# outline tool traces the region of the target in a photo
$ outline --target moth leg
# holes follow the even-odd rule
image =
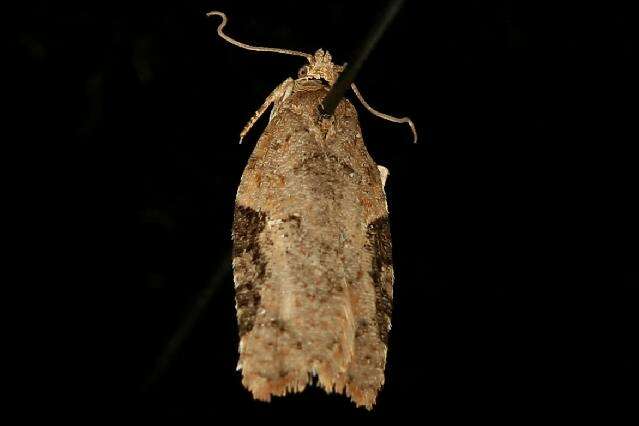
[[[277,87],[266,99],[259,109],[256,111],[240,133],[240,145],[243,139],[252,127],[268,108],[276,101],[289,95],[292,90],[294,82],[292,78],[288,78]]]

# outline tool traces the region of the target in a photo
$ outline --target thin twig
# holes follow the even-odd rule
[[[176,330],[166,344],[163,350],[157,359],[153,370],[144,383],[143,390],[147,390],[158,382],[165,372],[185,341],[190,335],[195,325],[205,310],[214,294],[227,276],[231,269],[231,265],[230,252],[224,256],[211,278],[208,284],[204,287]]]
[[[353,61],[349,62],[329,92],[324,99],[321,106],[321,111],[323,116],[328,118],[333,114],[340,101],[360,70],[364,62],[400,9],[405,0],[390,0],[385,11],[380,17],[379,21],[372,29],[356,53]]]

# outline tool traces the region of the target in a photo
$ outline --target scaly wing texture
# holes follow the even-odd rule
[[[276,112],[257,144],[242,177],[237,196],[233,232],[234,248],[233,261],[240,340],[240,361],[244,384],[257,399],[269,401],[272,396],[303,390],[316,374],[320,385],[328,391],[344,392],[357,404],[371,409],[384,380],[387,341],[390,322],[393,276],[387,206],[379,170],[364,146],[355,108],[346,100],[341,101],[331,121],[320,123],[317,107],[326,92],[322,86],[311,86],[297,90],[276,105]]]

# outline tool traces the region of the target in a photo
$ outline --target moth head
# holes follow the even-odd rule
[[[332,58],[329,52],[320,49],[316,51],[314,55],[294,50],[277,48],[252,46],[233,39],[222,31],[227,22],[227,17],[223,12],[217,11],[210,11],[206,16],[220,16],[222,20],[217,29],[218,35],[228,42],[236,46],[247,50],[276,53],[303,57],[307,59],[309,63],[301,68],[298,73],[299,79],[309,79],[324,80],[330,87],[334,84],[345,67],[336,65],[332,62]],[[379,117],[392,122],[408,124],[413,132],[414,142],[417,142],[417,134],[413,122],[407,117],[398,118],[385,114],[381,113],[373,108],[365,101],[354,83],[351,83],[351,88],[364,107],[373,114]]]
[[[332,62],[332,58],[329,52],[322,49],[318,49],[313,56],[308,57],[309,64],[304,66],[299,70],[298,75],[299,78],[324,80],[331,86],[334,84],[344,67],[336,65]]]

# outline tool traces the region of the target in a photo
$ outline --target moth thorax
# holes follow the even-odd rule
[[[313,57],[308,59],[310,64],[304,66],[299,70],[298,75],[299,78],[324,80],[331,86],[334,84],[344,67],[336,65],[332,62],[332,58],[329,52],[319,48],[315,53]]]

